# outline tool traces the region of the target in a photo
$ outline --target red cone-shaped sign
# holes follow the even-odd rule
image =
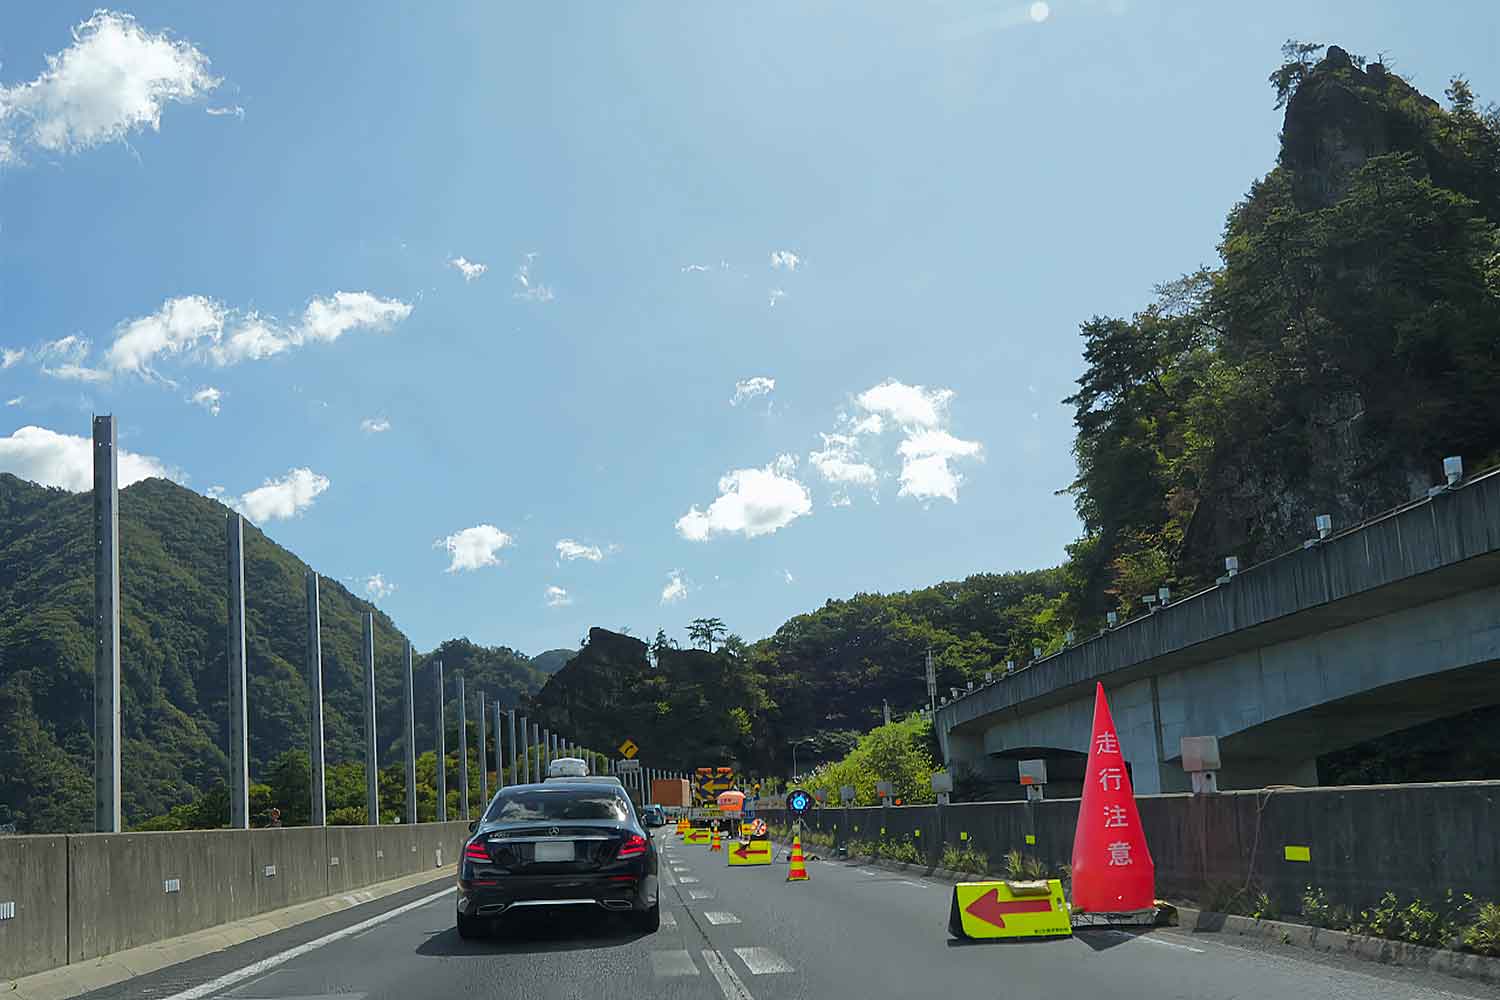
[[[1091,743],[1072,855],[1072,902],[1074,909],[1095,913],[1126,912],[1151,908],[1154,904],[1154,865],[1141,826],[1132,788],[1102,685],[1097,683]]]

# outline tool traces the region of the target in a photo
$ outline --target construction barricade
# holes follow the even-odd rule
[[[1062,936],[1072,935],[1071,915],[1059,879],[1030,881],[995,881],[959,883],[953,887],[948,930],[954,937],[968,939]]]

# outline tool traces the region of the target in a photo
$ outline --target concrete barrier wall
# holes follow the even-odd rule
[[[0,837],[0,978],[23,976],[395,878],[454,865],[467,832],[467,824],[461,822],[415,826],[301,828],[6,837]]]
[[[67,870],[68,838],[60,834],[0,838],[0,916],[10,914],[0,921],[0,981],[63,965],[68,961]]]
[[[1244,885],[1266,893],[1287,913],[1297,912],[1305,886],[1324,889],[1330,901],[1356,908],[1372,906],[1389,890],[1404,899],[1440,900],[1448,889],[1500,902],[1500,781],[1320,788],[1276,788],[1196,797],[1184,793],[1136,798],[1154,864],[1159,895],[1201,899]],[[1000,871],[1005,853],[1015,849],[1055,870],[1069,864],[1079,808],[1078,799],[1055,799],[1038,803],[1012,802],[816,811],[807,821],[810,829],[867,842],[877,840],[884,825],[887,840],[917,842],[930,865],[939,862],[943,845],[970,846],[988,855],[992,871]],[[1307,848],[1308,861],[1288,859],[1286,848]],[[767,822],[785,823],[786,814],[766,811]]]

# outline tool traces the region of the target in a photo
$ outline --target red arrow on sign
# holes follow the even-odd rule
[[[769,845],[762,848],[753,850],[749,848],[749,845],[741,845],[737,844],[731,849],[734,855],[742,860],[754,856],[764,856],[770,853]]]
[[[999,901],[998,889],[992,889],[967,906],[964,911],[979,919],[1001,928],[1006,927],[1003,917],[1008,914],[1047,912],[1051,910],[1051,898],[1024,899],[1011,901]]]

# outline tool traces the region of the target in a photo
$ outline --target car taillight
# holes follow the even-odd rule
[[[620,848],[617,856],[623,859],[643,855],[647,849],[647,842],[645,838],[639,835],[631,835]]]
[[[485,863],[491,863],[491,858],[484,844],[477,841],[467,843],[465,850],[465,859]]]

